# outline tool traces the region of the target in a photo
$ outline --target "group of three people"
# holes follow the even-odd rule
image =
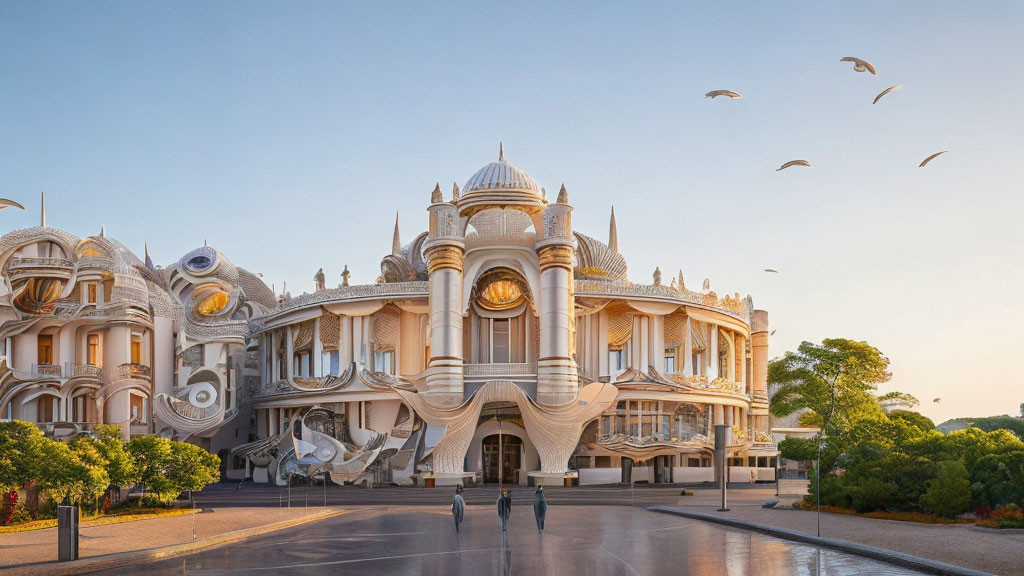
[[[547,509],[546,498],[542,486],[538,486],[535,494],[533,507],[539,533],[543,533]],[[497,509],[502,531],[507,531],[507,522],[511,512],[512,500],[507,487],[503,487],[497,502]],[[460,483],[457,487],[452,506],[452,512],[457,533],[460,531],[460,525],[463,519],[466,505],[463,496],[463,487]]]

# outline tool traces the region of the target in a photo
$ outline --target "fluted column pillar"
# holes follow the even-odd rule
[[[572,260],[573,254],[571,246],[559,245],[547,245],[538,249],[541,274],[541,296],[539,304],[540,324],[540,340],[539,345],[537,399],[541,404],[561,404],[572,400],[577,393],[578,379],[576,364],[572,356],[574,302]]]
[[[768,386],[767,382],[768,362],[769,318],[768,312],[764,310],[755,310],[754,314],[751,337],[752,365],[752,378],[751,389],[755,392],[760,392],[767,394]]]
[[[461,311],[461,295],[463,252],[461,247],[452,245],[441,245],[429,248],[427,252],[427,263],[429,274],[428,284],[431,328],[429,371],[426,381],[426,394],[434,405],[453,406],[461,403],[463,395],[463,317]]]

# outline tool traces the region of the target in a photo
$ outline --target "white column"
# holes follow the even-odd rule
[[[691,320],[688,314],[685,321],[684,334],[683,358],[682,362],[683,374],[688,377],[692,377],[695,373],[692,358],[692,343]]]
[[[312,357],[311,361],[313,366],[313,378],[320,378],[323,374],[322,364],[323,362],[323,349],[320,336],[320,318],[319,316],[314,319],[312,351]]]
[[[543,404],[560,404],[570,400],[575,396],[578,386],[578,377],[570,348],[572,324],[570,314],[574,313],[572,301],[572,270],[561,265],[561,260],[551,259],[555,262],[541,271],[540,323],[540,356],[538,360],[538,376],[537,401]],[[550,246],[547,250],[559,250],[562,246]],[[542,256],[542,267],[545,260]]]
[[[454,406],[462,401],[463,391],[463,317],[461,313],[461,292],[462,284],[461,251],[446,246],[438,248],[446,258],[457,259],[459,267],[455,267],[453,262],[447,261],[440,268],[436,262],[442,256],[432,251],[427,257],[435,262],[428,282],[431,329],[431,357],[428,364],[436,370],[427,378],[427,393],[433,397],[438,404]]]
[[[293,332],[292,327],[290,324],[286,329],[286,335],[285,348],[286,352],[285,356],[286,366],[286,377],[290,380],[293,376],[294,362],[293,353],[294,355],[293,342]]]
[[[664,360],[665,354],[664,329],[664,315],[655,315],[650,318],[650,348],[651,364],[654,365],[659,373],[664,373],[666,368]]]
[[[279,357],[277,353],[278,343],[278,339],[277,330],[270,331],[271,374],[269,380],[270,383],[276,382],[279,378],[280,371],[279,370]]]
[[[709,382],[714,380],[719,377],[718,370],[718,356],[719,352],[718,347],[718,326],[710,323],[710,342],[708,343],[709,357],[708,369],[707,373]]]
[[[352,317],[343,314],[340,318],[339,364],[340,371],[343,372],[348,369],[353,360],[352,349]]]
[[[650,328],[650,320],[647,315],[637,317],[638,321],[638,331],[634,332],[634,336],[638,341],[639,365],[634,367],[644,372],[648,371],[651,361],[649,332]]]
[[[603,310],[598,312],[597,331],[597,348],[596,352],[598,357],[598,375],[605,377],[610,376],[609,361],[608,322],[608,316],[607,311]]]

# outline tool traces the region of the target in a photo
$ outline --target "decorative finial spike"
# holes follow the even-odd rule
[[[45,195],[44,191],[41,191],[41,227],[47,227],[46,220],[45,199]]]
[[[681,292],[686,291],[684,280],[683,272],[680,268],[678,275],[677,289]]]
[[[148,251],[148,240],[144,244],[144,254],[145,264],[148,269],[153,269],[153,264],[150,255]]]
[[[434,188],[431,194],[431,203],[438,203],[443,202],[443,199],[441,191],[439,187],[439,183],[436,183]]]
[[[458,186],[456,182],[453,182],[453,187],[452,200],[453,202],[457,202],[459,200],[460,196],[460,191]]]
[[[503,149],[503,142],[499,141],[499,162],[504,162],[505,160]]]
[[[396,210],[395,228],[394,226],[392,249],[392,254],[395,255],[399,254],[401,251],[401,244],[399,226],[399,214]]]
[[[342,278],[342,286],[349,286],[349,281],[350,273],[347,264],[346,264],[341,274]]]
[[[105,237],[105,225],[101,225],[100,236],[101,237]]]
[[[612,205],[609,228],[609,238],[608,245],[611,250],[615,252],[619,252],[618,245],[618,241],[617,226],[614,209]]]
[[[557,203],[562,204],[568,204],[568,196],[566,188],[563,182],[558,194],[557,199]]]
[[[653,281],[655,286],[660,286],[662,281],[662,273],[660,267],[656,266],[656,268],[653,274]]]

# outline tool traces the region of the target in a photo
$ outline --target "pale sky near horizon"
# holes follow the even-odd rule
[[[880,390],[900,389],[922,399],[921,411],[938,422],[951,417],[1016,413],[1024,397],[1019,348],[1024,341],[1022,199],[1024,5],[1018,2],[696,3],[478,3],[0,2],[0,196],[20,201],[28,210],[0,212],[0,233],[39,223],[39,189],[47,192],[47,223],[85,237],[101,227],[141,255],[145,240],[156,263],[167,265],[207,239],[233,262],[296,294],[313,288],[313,273],[322,265],[332,285],[348,263],[354,283],[372,283],[390,246],[395,210],[400,211],[403,242],[425,230],[430,191],[438,180],[446,194],[496,157],[502,139],[507,157],[553,193],[564,181],[575,209],[574,227],[604,240],[613,203],[632,281],[649,283],[656,264],[668,279],[682,267],[690,288],[709,278],[716,292],[748,294],[772,315],[772,356],[829,336],[869,341],[892,359],[893,380]],[[872,61],[878,76],[854,72],[844,55]],[[735,89],[742,100],[704,99],[712,89]],[[808,159],[813,167],[774,170],[792,159]],[[894,83],[904,86],[872,106],[873,96]],[[923,169],[917,163],[939,150],[950,150]]]

